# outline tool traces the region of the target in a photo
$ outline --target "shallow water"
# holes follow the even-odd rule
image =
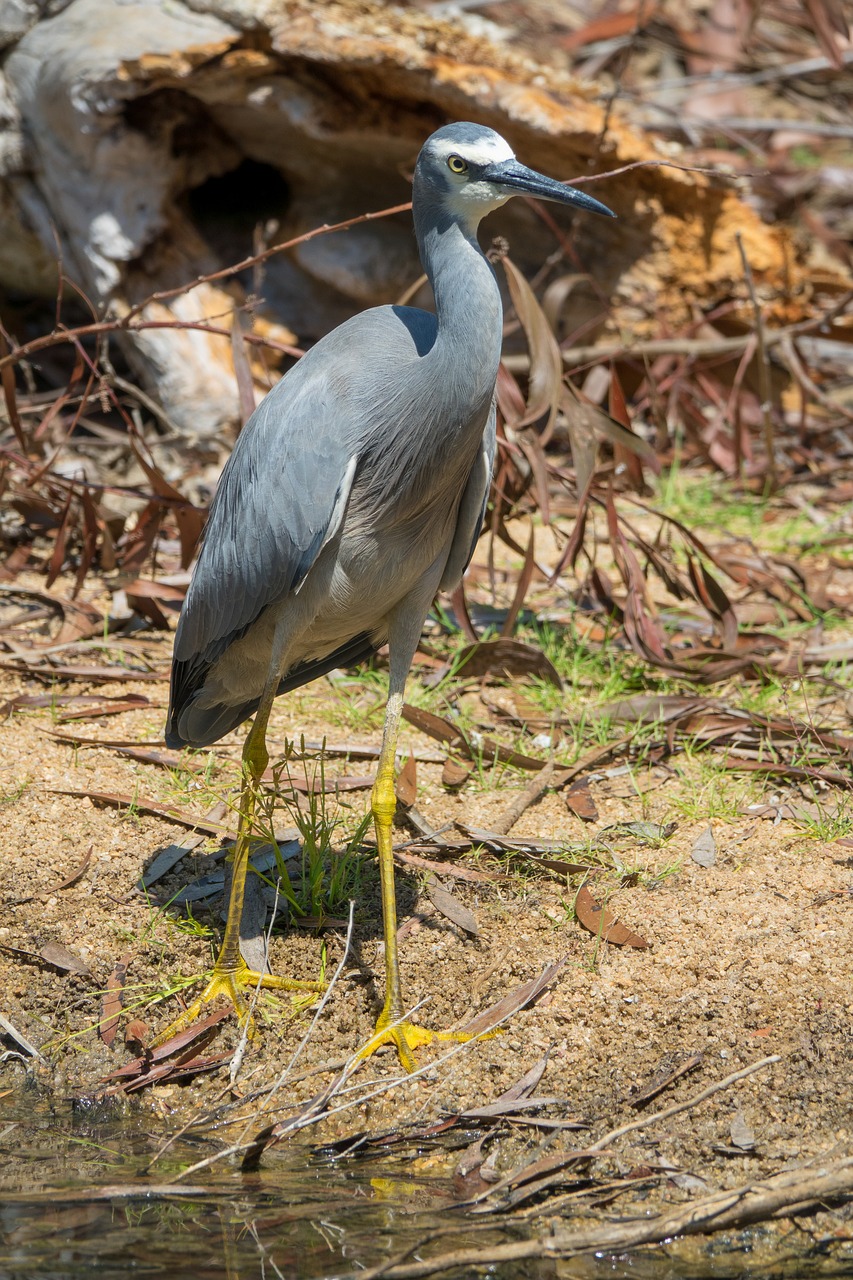
[[[184,1137],[151,1166],[165,1136],[151,1114],[119,1115],[60,1102],[49,1105],[37,1096],[16,1091],[0,1098],[0,1280],[122,1280],[126,1277],[168,1277],[172,1280],[318,1280],[351,1275],[395,1258],[437,1233],[444,1237],[432,1249],[487,1248],[491,1244],[522,1238],[517,1227],[475,1224],[450,1207],[455,1198],[450,1173],[453,1156],[435,1160],[436,1174],[423,1173],[424,1161],[375,1151],[358,1159],[341,1160],[294,1144],[269,1149],[258,1172],[244,1174],[232,1163],[220,1162],[182,1181],[181,1172],[218,1149],[218,1143],[205,1136]],[[503,1280],[604,1280],[733,1280],[738,1277],[853,1276],[853,1265],[802,1233],[784,1253],[768,1258],[760,1230],[734,1239],[690,1242],[687,1248],[661,1248],[628,1257],[537,1261],[491,1266],[475,1273]],[[442,1273],[455,1278],[476,1274],[470,1269]]]

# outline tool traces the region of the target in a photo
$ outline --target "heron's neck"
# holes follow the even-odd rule
[[[432,221],[425,230],[416,224],[421,259],[435,296],[437,337],[430,356],[446,378],[449,370],[456,392],[475,400],[492,397],[500,359],[502,335],[502,305],[494,271],[482,252],[473,232],[450,218]]]

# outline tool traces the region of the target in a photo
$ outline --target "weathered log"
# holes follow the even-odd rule
[[[97,305],[121,316],[157,291],[166,291],[309,229],[408,200],[408,171],[426,133],[449,119],[473,118],[504,132],[527,163],[563,178],[576,179],[639,162],[643,164],[592,188],[622,216],[613,224],[578,218],[570,237],[577,270],[592,274],[571,292],[571,328],[590,336],[649,337],[663,311],[673,327],[739,291],[743,273],[734,231],[739,231],[768,316],[788,323],[814,316],[850,283],[824,270],[819,290],[788,230],[764,225],[729,182],[654,164],[673,155],[597,102],[595,87],[542,67],[458,23],[370,0],[280,4],[247,1],[73,0],[50,17],[38,18],[28,0],[17,0],[0,106],[6,129],[0,155],[0,211],[9,229],[0,250],[0,285],[46,298],[56,289],[56,236],[66,267]],[[250,292],[264,295],[254,323],[282,340],[312,340],[357,308],[397,298],[420,274],[409,219],[403,215],[311,241],[269,260],[257,276],[210,283],[141,309],[145,320],[205,321],[229,330],[232,310]],[[238,400],[229,338],[195,330],[164,328],[123,334],[128,356],[175,422],[190,433],[209,433],[236,417]],[[525,203],[517,200],[490,220],[488,232],[508,236],[515,259],[534,271],[554,248],[554,238]]]

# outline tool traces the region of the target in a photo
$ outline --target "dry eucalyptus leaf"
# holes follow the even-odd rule
[[[436,880],[432,880],[427,887],[427,891],[430,901],[441,914],[473,937],[479,937],[479,929],[476,919],[471,911],[466,907]]]
[[[78,956],[66,948],[63,944],[56,942],[51,942],[42,947],[39,954],[46,961],[61,971],[73,973],[87,977],[91,977],[91,971],[88,965]]]
[[[548,965],[538,976],[516,987],[465,1025],[462,1031],[473,1037],[493,1029],[523,1008],[537,1000],[556,980],[568,962],[568,956]]]
[[[649,943],[643,938],[626,927],[604,907],[595,902],[587,886],[582,886],[575,899],[575,910],[578,919],[583,926],[606,942],[616,945],[645,949],[649,947]]]
[[[442,783],[445,787],[453,789],[461,787],[471,776],[473,772],[473,766],[467,765],[448,757],[444,764],[442,772]]]
[[[591,793],[588,780],[579,778],[564,794],[565,803],[569,810],[584,821],[596,821],[598,817],[598,811]]]
[[[417,796],[417,763],[414,756],[410,755],[398,775],[395,782],[395,790],[398,801],[406,808],[413,806]]]
[[[732,1143],[737,1147],[743,1150],[750,1150],[755,1147],[755,1135],[745,1118],[741,1110],[734,1117],[730,1126],[730,1135]]]
[[[112,1046],[118,1027],[119,1019],[123,1006],[123,989],[126,981],[127,969],[130,957],[126,955],[117,962],[108,980],[107,987],[102,998],[99,1031],[100,1038],[105,1045]]]
[[[694,862],[703,867],[709,868],[715,864],[717,855],[716,843],[712,827],[708,826],[696,839],[691,850],[691,857]]]

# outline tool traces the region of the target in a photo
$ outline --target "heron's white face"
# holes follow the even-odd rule
[[[474,143],[459,143],[447,139],[435,140],[430,149],[435,174],[440,174],[445,191],[444,202],[447,208],[464,223],[475,226],[485,214],[505,204],[512,196],[512,192],[480,177],[481,172],[496,164],[516,158],[508,143],[496,133],[479,139]]]
[[[611,211],[591,197],[519,163],[507,141],[490,128],[465,121],[438,129],[423,145],[415,170],[415,199],[421,208],[434,209],[437,203],[472,236],[480,220],[492,210],[502,206],[515,194],[557,202],[612,216]]]

